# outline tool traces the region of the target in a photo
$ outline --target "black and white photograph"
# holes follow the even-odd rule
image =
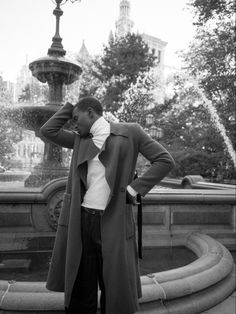
[[[236,279],[235,272],[236,250],[236,69],[236,0],[0,0],[0,280],[0,314],[234,314],[236,310]]]

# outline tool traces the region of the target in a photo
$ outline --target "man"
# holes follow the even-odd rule
[[[107,122],[103,117],[103,110],[100,102],[95,97],[84,97],[74,106],[68,102],[44,124],[40,130],[42,135],[49,140],[61,146],[73,149],[72,157],[66,191],[60,216],[46,286],[51,291],[65,291],[65,313],[93,314],[97,313],[97,303],[98,283],[101,291],[100,304],[102,314],[132,314],[139,310],[138,298],[142,297],[137,249],[135,225],[132,209],[132,204],[136,204],[136,197],[137,193],[143,196],[169,172],[174,166],[173,158],[162,145],[152,139],[143,130],[137,123],[121,123]],[[151,163],[150,167],[141,177],[134,179],[136,163],[139,152],[145,156]],[[71,118],[74,122],[76,131],[70,131],[63,129],[63,125]]]

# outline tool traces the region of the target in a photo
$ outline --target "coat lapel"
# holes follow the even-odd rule
[[[91,136],[87,136],[89,137],[81,137],[79,147],[79,151],[77,159],[77,166],[78,166],[86,161],[87,161],[94,158],[98,153],[100,150],[94,143]]]
[[[111,198],[113,194],[114,185],[116,176],[116,172],[114,166],[113,168],[113,164],[115,167],[117,160],[118,157],[119,159],[118,151],[118,147],[114,147],[114,149],[109,151],[106,149],[106,145],[112,145],[112,141],[116,140],[115,139],[115,136],[119,136],[117,135],[128,137],[128,131],[125,125],[126,124],[116,123],[110,122],[110,135],[106,140],[104,149],[99,156],[99,158],[101,162],[105,168],[105,176],[108,184],[110,188],[110,193],[107,204],[108,205]]]
[[[105,168],[105,173],[106,179],[111,191],[109,201],[112,195],[115,177],[115,173],[108,170],[108,163],[111,162],[111,155],[107,153],[106,146],[109,142],[114,140],[113,136],[121,135],[122,136],[128,137],[128,131],[124,123],[118,123],[110,122],[110,134],[106,140],[101,150],[95,145],[93,141],[91,136],[85,137],[81,137],[78,151],[77,162],[78,172],[81,179],[86,188],[87,185],[87,165],[86,161],[92,159],[101,151],[99,158]],[[118,156],[113,156],[116,157]]]
[[[78,174],[80,177],[85,187],[87,187],[87,165],[86,161],[87,161],[93,158],[98,154],[99,150],[99,149],[94,143],[91,136],[87,136],[89,137],[81,137],[79,142],[78,153],[77,158],[76,165],[78,169]]]

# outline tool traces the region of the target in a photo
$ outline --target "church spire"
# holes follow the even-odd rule
[[[114,38],[112,30],[111,30],[109,34],[109,42],[113,42],[114,40]]]
[[[122,37],[124,36],[128,33],[130,33],[134,25],[133,21],[131,21],[130,16],[130,2],[127,0],[122,0],[120,3],[120,13],[119,18],[116,23],[116,34],[118,37]]]
[[[78,57],[81,62],[83,62],[89,60],[90,56],[90,55],[83,39],[82,45],[79,52]]]

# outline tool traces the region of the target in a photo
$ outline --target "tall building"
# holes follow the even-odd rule
[[[167,43],[159,38],[148,34],[142,33],[140,35],[144,41],[148,46],[150,50],[154,50],[155,55],[157,59],[158,66],[154,70],[154,72],[159,81],[159,87],[155,88],[153,94],[155,99],[158,103],[162,103],[164,99],[164,73],[165,67],[164,60]],[[130,1],[126,0],[121,0],[120,5],[120,9],[119,18],[115,24],[116,28],[115,33],[117,37],[122,37],[129,33],[131,33],[134,25],[133,21],[130,18],[130,12],[131,10]],[[110,34],[109,39],[110,39],[112,34]]]
[[[127,33],[131,33],[134,25],[133,21],[130,18],[130,9],[131,11],[130,1],[126,0],[122,0],[120,3],[120,11],[119,18],[116,23],[116,36],[121,37],[125,36]],[[143,39],[147,44],[149,46],[150,50],[154,49],[155,54],[157,57],[158,62],[160,66],[164,66],[164,61],[165,49],[168,43],[164,41],[159,38],[143,33],[144,34],[140,34]]]
[[[26,85],[31,83],[32,77],[31,73],[28,67],[28,59],[26,55],[26,59],[25,63],[21,68],[19,73],[17,77],[16,88],[16,99],[17,101],[19,97],[22,93],[23,88],[24,89]]]
[[[134,23],[130,18],[130,2],[126,0],[122,0],[120,3],[120,14],[119,18],[116,23],[116,35],[119,37],[125,36],[128,33],[130,33],[134,25]]]

